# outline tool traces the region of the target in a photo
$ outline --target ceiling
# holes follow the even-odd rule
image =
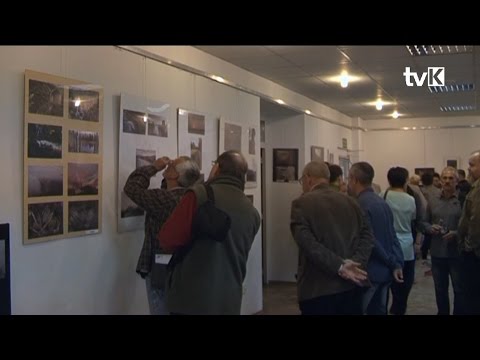
[[[390,117],[396,109],[402,118],[460,116],[480,115],[480,110],[476,105],[480,95],[476,86],[470,91],[448,92],[443,88],[437,93],[430,91],[426,79],[423,86],[407,86],[403,73],[407,67],[419,76],[430,67],[445,67],[445,85],[476,84],[480,71],[479,46],[420,46],[410,45],[410,50],[405,46],[201,46],[197,48],[253,73],[270,80],[282,86],[352,117],[360,117],[365,120],[385,119]],[[351,80],[347,88],[341,88],[338,78],[342,70],[346,70],[351,77],[357,77],[358,81]],[[450,106],[470,106],[475,110],[443,111],[439,108]],[[385,104],[380,112],[375,107],[375,102],[379,96]],[[415,84],[412,76],[410,81]]]

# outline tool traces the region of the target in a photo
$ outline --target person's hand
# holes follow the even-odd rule
[[[442,239],[448,241],[454,240],[456,236],[454,232],[450,231],[448,231],[444,236],[443,234]]]
[[[393,271],[393,276],[395,281],[399,283],[403,283],[404,282],[403,277],[403,272],[402,268],[398,268]]]
[[[364,283],[367,279],[367,272],[360,268],[361,264],[349,259],[345,259],[338,273],[343,279],[348,280],[353,282],[359,286],[363,286]]]
[[[441,225],[437,224],[434,224],[430,229],[429,233],[433,235],[435,235],[440,234],[443,229]]]
[[[171,161],[168,157],[164,156],[164,157],[159,158],[154,161],[153,166],[159,171],[160,171],[167,167],[171,162]]]

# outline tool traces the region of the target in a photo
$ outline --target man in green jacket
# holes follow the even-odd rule
[[[227,151],[219,156],[212,169],[207,183],[213,191],[216,208],[221,210],[230,217],[230,228],[225,239],[218,241],[205,236],[198,236],[191,230],[197,210],[207,199],[206,188],[201,184],[193,186],[186,194],[160,231],[159,240],[162,248],[173,253],[185,245],[190,247],[182,259],[168,272],[166,289],[167,307],[172,314],[203,315],[239,315],[241,306],[246,267],[249,252],[260,225],[260,215],[251,202],[244,193],[245,178],[248,167],[244,157],[237,151]]]

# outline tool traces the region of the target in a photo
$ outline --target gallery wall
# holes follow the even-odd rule
[[[471,125],[480,124],[480,118],[474,117],[450,117],[448,118],[435,119],[427,118],[405,119],[398,121],[364,121],[369,131],[363,133],[363,139],[365,152],[361,153],[362,159],[371,163],[374,167],[376,174],[374,181],[381,185],[383,190],[389,185],[386,175],[390,167],[397,166],[404,166],[412,175],[416,167],[434,167],[438,173],[446,166],[446,159],[459,158],[459,167],[467,171],[468,167],[468,157],[471,152],[480,148],[480,128],[470,128]],[[398,130],[370,131],[374,129],[394,128],[409,127],[409,130]],[[452,127],[453,128],[433,129],[434,126]],[[459,126],[466,126],[466,128],[454,128]],[[412,131],[412,127],[417,128]]]
[[[3,128],[0,134],[0,165],[3,170],[2,177],[0,219],[11,224],[11,262],[12,314],[148,314],[148,307],[144,282],[134,271],[143,240],[143,230],[124,233],[117,233],[117,177],[120,93],[126,93],[171,103],[170,132],[176,138],[176,118],[175,111],[177,107],[218,115],[256,128],[259,135],[259,98],[195,75],[111,46],[76,47],[0,47],[0,116]],[[22,242],[23,127],[24,75],[25,68],[100,85],[104,88],[103,173],[103,225],[101,234],[52,241],[24,246]],[[251,314],[262,309],[261,275],[261,230],[255,240],[249,258],[242,313]],[[260,210],[260,187],[248,191],[254,195],[255,206]],[[256,154],[260,153],[258,140]]]

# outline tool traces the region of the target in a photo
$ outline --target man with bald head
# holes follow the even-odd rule
[[[155,160],[153,164],[141,167],[132,172],[128,178],[124,187],[124,192],[133,202],[146,211],[145,224],[145,234],[143,246],[137,263],[136,272],[146,280],[147,296],[151,315],[168,315],[164,301],[164,284],[166,272],[166,265],[157,262],[157,256],[163,252],[159,247],[156,237],[160,228],[175,208],[188,187],[192,186],[199,178],[200,172],[196,163],[186,156],[182,156],[172,161],[167,157],[162,157]],[[164,169],[163,176],[167,187],[149,189],[150,179]]]
[[[480,149],[470,154],[469,161],[469,174],[473,181],[470,191],[466,197],[459,225],[458,232],[459,247],[462,252],[463,262],[463,276],[465,283],[467,313],[472,314],[480,315]]]
[[[172,252],[178,251],[183,245],[189,248],[179,262],[174,261],[174,267],[169,269],[166,292],[168,310],[173,314],[202,315],[239,315],[241,306],[246,267],[249,252],[260,225],[260,216],[250,200],[244,194],[245,177],[248,169],[247,163],[242,154],[236,151],[227,151],[220,155],[214,164],[206,185],[198,184],[190,189],[161,229],[158,237],[162,247]],[[207,188],[212,189],[215,206],[230,218],[230,228],[224,239],[212,239],[194,226],[194,218],[200,206],[207,201]],[[177,252],[172,259],[176,258]]]
[[[291,230],[293,237],[299,248],[299,253],[297,287],[299,305],[302,315],[328,315],[341,314],[345,315],[362,314],[362,291],[361,287],[367,279],[366,265],[373,247],[373,236],[360,208],[354,199],[329,188],[330,171],[325,163],[312,161],[305,166],[302,176],[299,181],[303,189],[303,194],[291,203]]]

